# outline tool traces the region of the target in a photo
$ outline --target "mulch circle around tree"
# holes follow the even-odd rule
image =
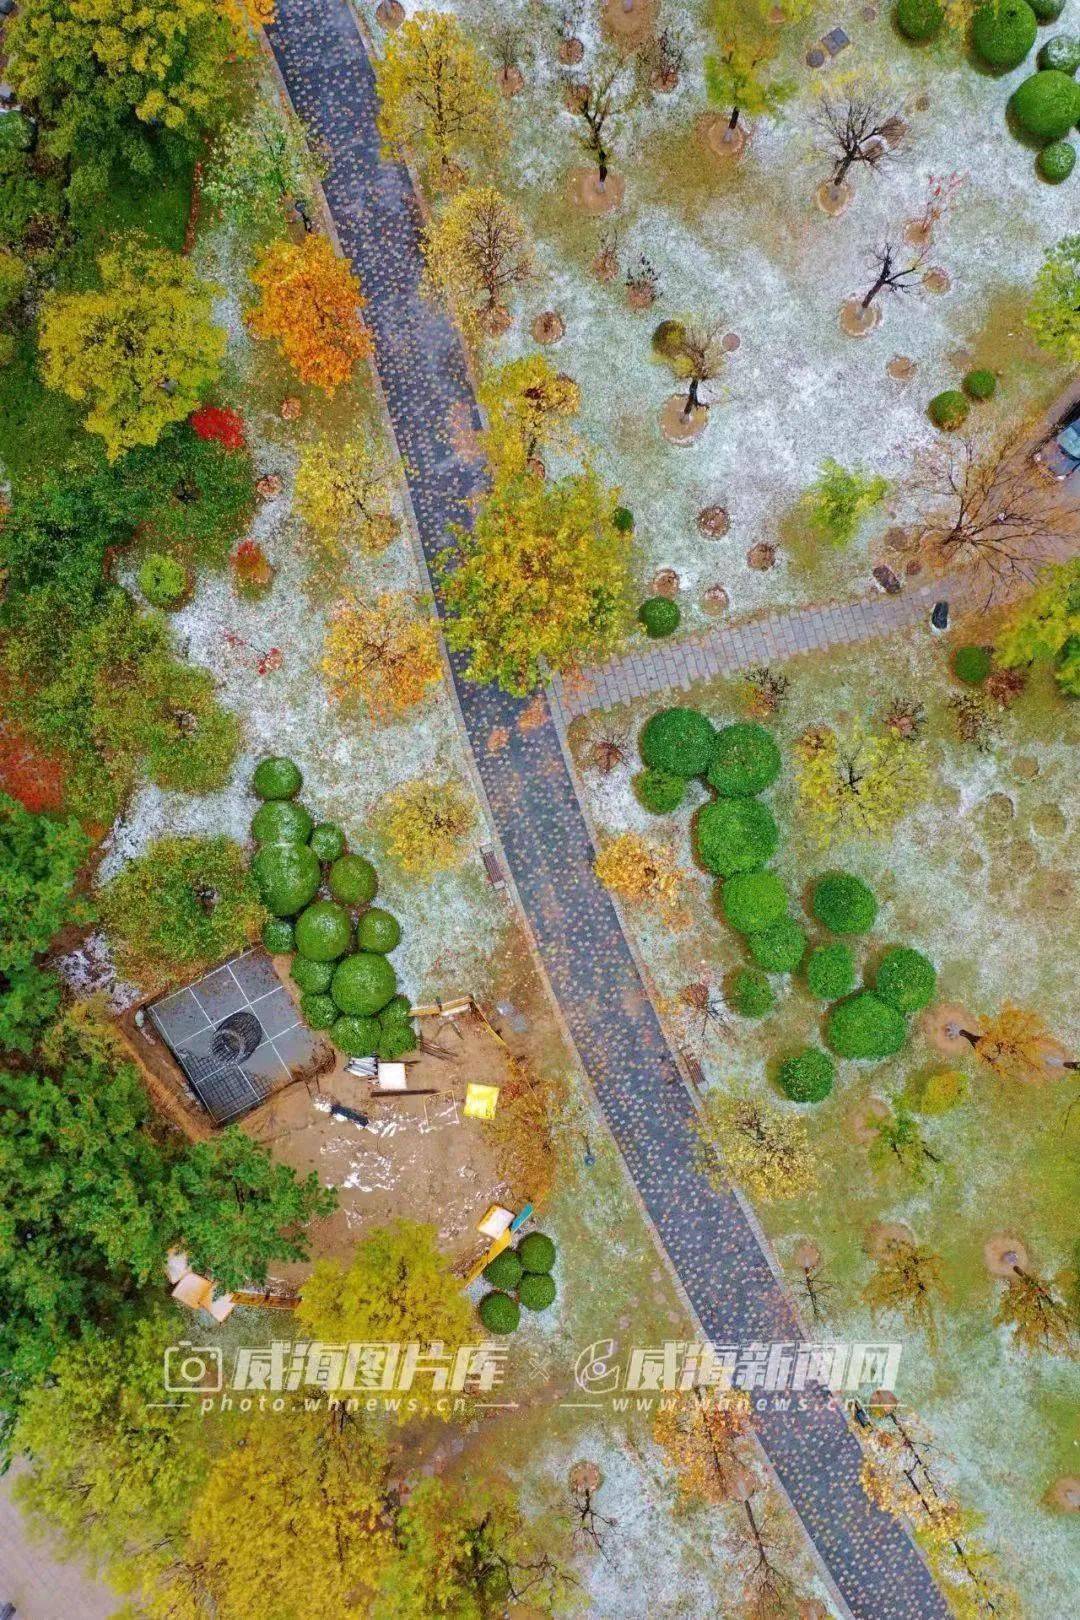
[[[537,343],[544,345],[556,344],[565,334],[565,321],[557,311],[548,310],[535,317],[531,327],[532,336]]]
[[[569,112],[574,115],[579,115],[587,104],[591,86],[586,82],[568,84],[564,94],[564,104]]]
[[[614,211],[622,204],[625,190],[623,176],[609,172],[602,188],[600,184],[598,171],[594,168],[577,167],[571,171],[568,181],[568,188],[572,204],[586,215],[601,216]]]
[[[657,0],[603,0],[601,15],[603,26],[619,47],[625,50],[635,50],[642,45],[652,32],[657,10]]]
[[[776,547],[772,543],[765,541],[758,541],[746,552],[746,560],[748,567],[755,571],[769,571],[776,565],[777,557]]]
[[[905,241],[921,253],[925,253],[930,245],[932,229],[922,218],[914,218],[907,221],[903,228],[903,236]]]
[[[920,1028],[929,1045],[942,1056],[954,1058],[971,1054],[971,1043],[959,1032],[966,1030],[977,1032],[978,1026],[970,1012],[960,1004],[940,1003],[930,1007],[920,1016]]]
[[[983,1247],[983,1256],[986,1267],[990,1274],[997,1277],[1007,1278],[1013,1276],[1015,1267],[1026,1268],[1028,1263],[1027,1251],[1022,1241],[1011,1234],[997,1233],[988,1238]]]
[[[484,329],[489,336],[496,337],[503,335],[513,325],[513,320],[510,310],[505,305],[495,304],[483,314],[482,321]]]
[[[894,355],[886,364],[885,368],[889,376],[897,381],[905,382],[910,380],[917,372],[917,364],[910,357],[902,355]]]
[[[730,597],[724,586],[718,583],[714,583],[705,589],[702,599],[703,611],[711,617],[721,617],[730,609]]]
[[[822,1256],[820,1248],[814,1241],[807,1238],[799,1239],[793,1251],[792,1258],[794,1264],[801,1269],[813,1271],[821,1264]]]
[[[724,506],[717,504],[703,508],[697,515],[697,526],[702,534],[713,539],[719,539],[728,533],[730,526],[730,520],[728,511]]]
[[[581,1492],[587,1491],[594,1492],[600,1488],[604,1476],[598,1464],[589,1460],[581,1460],[574,1463],[569,1470],[569,1484],[572,1491]]]
[[[631,309],[640,312],[647,310],[655,304],[657,295],[655,288],[651,283],[639,283],[629,287],[627,291],[627,303]]]
[[[509,99],[517,95],[524,87],[524,76],[519,67],[512,64],[502,68],[498,75],[501,93],[505,98]]]
[[[1059,1510],[1072,1513],[1080,1512],[1080,1476],[1063,1476],[1053,1483],[1047,1493],[1046,1498],[1049,1504]]]
[[[375,17],[380,26],[387,31],[394,31],[401,27],[407,16],[400,0],[381,0],[375,10]]]
[[[867,1146],[877,1140],[877,1132],[876,1125],[889,1117],[891,1110],[889,1105],[883,1098],[872,1096],[853,1109],[849,1116],[849,1130],[854,1141]]]
[[[841,329],[847,336],[858,339],[867,337],[882,323],[882,310],[880,304],[874,303],[867,308],[863,307],[861,300],[853,298],[846,301],[841,307],[839,321]]]
[[[726,333],[722,336],[720,346],[725,353],[732,354],[740,349],[742,342],[740,335],[732,331]]]
[[[679,75],[678,70],[672,67],[656,70],[650,75],[650,86],[656,93],[667,94],[672,92],[677,88],[679,81]]]
[[[924,273],[921,279],[923,285],[927,291],[933,294],[945,294],[951,289],[951,279],[947,272],[941,267],[930,267]]]
[[[663,435],[671,444],[682,447],[692,444],[703,432],[708,423],[709,407],[699,404],[687,415],[685,411],[686,395],[681,393],[669,397],[660,413],[660,424]]]
[[[915,1243],[915,1235],[911,1227],[905,1222],[874,1221],[868,1226],[865,1241],[866,1252],[875,1259],[884,1256],[890,1246],[896,1243]]]
[[[680,588],[680,579],[676,570],[669,568],[661,568],[654,576],[652,583],[652,594],[672,599],[676,597]]]
[[[283,490],[283,478],[276,473],[263,475],[256,481],[255,488],[258,495],[265,499],[277,497]]]
[[[539,457],[533,456],[527,459],[525,465],[525,470],[529,475],[542,480],[546,478],[546,467],[543,461]]]
[[[854,196],[853,188],[846,180],[835,185],[830,179],[821,183],[815,191],[815,201],[820,210],[831,218],[839,217],[849,206]]]
[[[280,408],[280,415],[283,421],[295,421],[302,415],[302,405],[300,399],[293,397],[287,397],[282,402]]]
[[[558,60],[562,65],[571,66],[579,64],[584,55],[584,44],[578,37],[571,37],[560,42],[558,49]]]
[[[724,161],[736,161],[741,158],[747,146],[748,138],[746,130],[741,124],[732,129],[728,118],[721,115],[710,115],[699,122],[700,136],[707,150],[715,157]]]

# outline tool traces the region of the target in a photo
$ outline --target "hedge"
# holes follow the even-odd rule
[[[378,1022],[373,1017],[342,1015],[335,1020],[331,1030],[331,1039],[349,1057],[362,1057],[375,1055],[379,1035]]]
[[[716,734],[708,718],[696,710],[686,707],[674,707],[658,711],[646,722],[640,735],[639,744],[642,759],[646,765],[685,778],[704,774],[710,762]]]
[[[933,998],[936,985],[936,970],[928,958],[916,950],[905,946],[891,946],[883,953],[875,975],[874,988],[878,996],[903,1015],[913,1013],[928,1005]]]
[[[636,796],[644,808],[653,814],[667,814],[679,807],[685,797],[686,779],[663,770],[647,768],[635,776],[633,784]]]
[[[294,927],[288,920],[281,918],[270,918],[263,927],[261,937],[265,949],[272,954],[283,954],[294,950]]]
[[[720,909],[727,923],[738,932],[751,935],[767,928],[786,914],[788,902],[787,893],[780,879],[771,870],[737,875],[726,880],[722,885],[720,893]]]
[[[857,1060],[881,1059],[894,1053],[903,1045],[907,1032],[907,1025],[903,1016],[873,991],[864,990],[833,1005],[827,1013],[825,1023],[825,1040],[830,1049],[841,1057]]]
[[[554,1302],[557,1290],[554,1279],[548,1274],[538,1274],[526,1273],[522,1278],[518,1290],[518,1298],[521,1305],[527,1309],[536,1312],[544,1311]]]
[[[815,885],[812,898],[812,913],[816,920],[832,932],[839,934],[868,932],[877,916],[877,903],[873,893],[863,881],[854,875],[842,872],[834,872],[823,875]]]
[[[813,994],[823,1000],[836,1000],[850,993],[855,983],[855,967],[851,949],[843,943],[837,942],[816,947],[811,953],[806,968],[807,983]]]
[[[251,833],[256,842],[262,845],[278,843],[305,844],[312,833],[312,818],[303,805],[291,800],[266,801],[256,812],[251,823]]]
[[[358,949],[385,954],[395,948],[400,941],[401,929],[397,920],[390,912],[378,907],[372,907],[361,914],[357,927],[356,939]]]
[[[759,1018],[768,1013],[775,1005],[775,995],[766,973],[754,968],[740,967],[732,974],[727,996],[727,1000],[733,1011],[746,1018]]]
[[[520,1241],[517,1251],[525,1273],[547,1273],[551,1271],[556,1259],[556,1245],[550,1237],[540,1232],[531,1232]]]
[[[322,823],[315,826],[309,839],[311,847],[321,862],[332,862],[344,853],[346,845],[344,833],[336,824]]]
[[[318,860],[308,845],[301,843],[272,843],[259,848],[251,864],[251,870],[261,898],[269,911],[280,917],[290,917],[301,911],[314,897],[318,889],[321,875]]]
[[[1025,79],[1013,94],[1009,104],[1014,118],[1022,131],[1034,139],[1046,143],[1060,141],[1068,134],[1080,115],[1080,85],[1069,74],[1053,69],[1039,71]]]
[[[774,818],[766,805],[752,799],[721,799],[704,805],[697,816],[695,831],[697,854],[703,865],[721,877],[758,870],[771,858],[779,844],[779,835]]]
[[[349,949],[351,930],[349,914],[339,905],[330,900],[317,900],[303,911],[296,922],[296,949],[305,957],[318,963],[329,963],[342,956]]]
[[[495,1289],[510,1291],[516,1289],[523,1275],[523,1269],[519,1256],[513,1248],[506,1248],[498,1254],[483,1268],[482,1277]]]
[[[484,1327],[493,1334],[506,1335],[512,1332],[518,1327],[520,1320],[520,1306],[508,1293],[493,1291],[482,1299],[479,1306],[479,1316]]]
[[[653,639],[663,638],[673,633],[678,627],[681,620],[681,613],[677,603],[663,596],[655,596],[644,600],[638,611],[638,619],[648,636]]]
[[[309,992],[302,995],[300,1002],[301,1013],[308,1026],[315,1030],[331,1029],[339,1018],[338,1010],[330,994],[315,992]]]
[[[781,768],[781,754],[773,735],[764,727],[747,721],[728,726],[718,731],[707,773],[707,781],[723,797],[739,797],[757,794],[776,780]]]
[[[893,15],[897,29],[909,41],[920,44],[928,42],[939,35],[945,19],[944,8],[935,0],[898,0]]]
[[[394,969],[383,955],[362,951],[343,959],[335,969],[331,983],[331,993],[341,1011],[347,1014],[374,1017],[395,995],[397,982]]]
[[[299,793],[303,780],[301,772],[294,762],[282,756],[270,756],[261,760],[255,768],[252,784],[255,795],[265,800],[276,800],[291,799]]]
[[[350,906],[365,904],[374,899],[378,885],[375,869],[367,859],[357,854],[350,853],[340,857],[331,864],[328,883],[332,896],[343,905]]]
[[[325,993],[329,991],[334,971],[334,962],[327,960],[312,960],[298,953],[293,959],[290,970],[290,975],[301,991],[313,993]]]
[[[829,1055],[817,1048],[807,1047],[784,1060],[779,1067],[778,1080],[781,1088],[791,1100],[801,1103],[815,1103],[821,1101],[832,1091],[835,1078],[835,1063]]]
[[[988,67],[1000,72],[1010,71],[1024,61],[1036,40],[1038,28],[1035,12],[1025,0],[989,0],[975,12],[971,27],[971,41],[976,53]]]
[[[793,919],[784,915],[763,929],[748,934],[747,944],[751,957],[758,967],[770,972],[791,973],[797,970],[805,953],[807,941],[805,930]]]

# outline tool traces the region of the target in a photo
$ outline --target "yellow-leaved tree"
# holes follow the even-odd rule
[[[608,841],[601,850],[594,863],[595,874],[603,886],[630,903],[655,906],[669,926],[678,927],[686,920],[682,902],[685,875],[678,864],[674,849],[669,844],[659,844],[634,832],[626,832]]]
[[[509,300],[515,290],[533,278],[533,257],[527,231],[517,211],[490,185],[469,187],[455,193],[422,233],[426,288],[444,303],[470,345],[476,345],[482,334],[497,335],[510,324]]]
[[[405,592],[384,593],[372,605],[362,603],[352,592],[346,595],[333,611],[328,627],[322,666],[332,695],[340,702],[357,697],[375,720],[402,714],[420,701],[442,677],[436,622],[418,611],[415,599]]]
[[[924,799],[931,779],[920,743],[890,731],[875,735],[857,723],[839,733],[827,727],[812,727],[797,740],[799,808],[824,848],[835,839],[854,836],[873,837],[894,824]]]
[[[397,536],[401,525],[392,508],[392,467],[369,433],[362,430],[340,445],[325,437],[311,442],[302,452],[296,476],[295,493],[297,508],[325,560],[337,568],[355,543],[372,552],[381,552]]]
[[[817,1186],[818,1168],[803,1121],[755,1099],[712,1091],[706,1100],[701,1127],[704,1141],[700,1168],[722,1189],[727,1176],[740,1183],[752,1198],[765,1201],[802,1197]]]
[[[420,10],[389,37],[384,55],[374,63],[379,102],[378,130],[391,156],[414,155],[421,163],[436,186],[448,185],[461,176],[463,155],[468,148],[492,149],[504,127],[501,101],[497,92],[492,64],[472,46],[454,15]]]
[[[100,290],[48,294],[42,304],[40,331],[40,365],[45,384],[88,406],[84,427],[103,438],[110,462],[137,445],[154,445],[166,427],[187,417],[217,377],[225,350],[226,334],[212,319],[212,288],[200,281],[188,260],[176,253],[129,242],[100,255]]]
[[[458,782],[451,779],[439,782],[429,778],[418,778],[403,784],[390,793],[384,803],[381,826],[388,853],[406,874],[424,879],[457,866],[465,859],[476,818],[474,801]]]
[[[589,468],[551,483],[528,474],[498,480],[480,506],[472,531],[457,526],[454,531],[460,561],[445,576],[448,645],[469,655],[468,678],[484,683],[494,681],[514,695],[528,694],[542,679],[542,663],[555,672],[608,655],[622,635],[630,616],[627,539],[615,526],[616,497]]]
[[[372,335],[360,316],[366,302],[346,260],[336,254],[328,238],[309,233],[299,242],[278,239],[268,246],[250,275],[261,296],[247,320],[253,336],[274,341],[300,381],[318,386],[330,395],[351,377],[356,363],[373,353]]]
[[[438,1341],[450,1347],[467,1342],[475,1327],[472,1305],[438,1246],[435,1227],[402,1218],[387,1226],[369,1229],[347,1266],[331,1260],[317,1261],[302,1290],[296,1318],[312,1338],[328,1343],[427,1344]]]
[[[752,1407],[748,1391],[718,1386],[714,1389],[692,1389],[660,1402],[653,1420],[653,1437],[675,1474],[679,1495],[689,1501],[717,1505],[730,1499],[753,1464],[744,1444],[752,1429]]]
[[[575,439],[569,422],[580,410],[580,389],[571,377],[557,371],[545,356],[536,354],[517,359],[486,373],[477,394],[488,424],[481,442],[496,481],[525,472],[547,454],[575,449]]]

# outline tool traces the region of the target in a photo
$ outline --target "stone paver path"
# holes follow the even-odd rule
[[[457,662],[455,675],[462,716],[507,857],[562,1012],[635,1185],[709,1339],[721,1345],[797,1340],[799,1327],[749,1221],[733,1195],[714,1190],[694,1168],[695,1113],[608,896],[594,879],[589,835],[546,703],[529,707],[497,691],[465,682]],[[441,548],[448,521],[465,519],[478,474],[455,454],[451,421],[478,418],[459,344],[449,324],[419,296],[418,206],[404,167],[380,160],[371,68],[345,0],[278,0],[278,22],[267,31],[293,103],[332,154],[326,192],[340,239],[362,281],[388,406],[404,461],[421,540],[428,560]],[[763,1413],[758,1428],[767,1453],[840,1592],[858,1620],[942,1620],[946,1608],[911,1543],[897,1524],[868,1503],[857,1481],[861,1455],[853,1435],[822,1392],[814,1392],[802,1414]],[[494,729],[505,728],[511,740],[500,751],[486,751]]]

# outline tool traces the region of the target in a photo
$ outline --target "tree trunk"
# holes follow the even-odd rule
[[[841,160],[834,171],[832,178],[832,184],[837,187],[843,184],[847,174],[854,161],[854,154],[848,153]]]
[[[732,110],[729,120],[728,129],[734,131],[738,123],[740,112],[739,106],[735,105]]]
[[[876,297],[880,292],[885,284],[886,277],[883,273],[878,278],[872,287],[862,300],[861,306],[864,310],[869,308]]]
[[[689,422],[695,409],[699,406],[698,391],[701,380],[696,376],[691,378],[683,413],[683,420]]]
[[[598,150],[598,161],[599,183],[601,190],[605,185],[608,171],[606,150],[601,146]]]

